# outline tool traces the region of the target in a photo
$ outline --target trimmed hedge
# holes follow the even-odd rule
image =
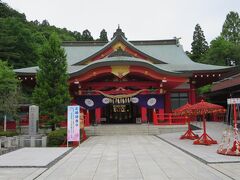
[[[67,132],[66,128],[61,128],[61,129],[53,131],[48,134],[48,146],[51,147],[58,147],[63,144],[66,139],[67,133]]]
[[[5,131],[0,131],[0,136],[5,136],[10,137],[19,135],[17,134],[19,133],[12,131],[7,131],[3,132]]]

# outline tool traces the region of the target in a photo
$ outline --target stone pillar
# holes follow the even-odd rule
[[[35,147],[35,138],[36,137],[32,136],[30,138],[30,147]]]
[[[24,137],[22,136],[20,136],[19,141],[19,145],[20,147],[24,147]]]
[[[7,127],[7,118],[5,114],[4,116],[4,133],[6,131]]]
[[[37,133],[37,122],[39,119],[39,107],[34,105],[33,105],[29,107],[29,135],[32,136],[36,135]]]
[[[47,136],[43,136],[42,139],[42,147],[47,147]]]
[[[17,146],[18,148],[19,144],[19,140],[18,136],[13,136],[14,142],[13,141],[14,146]]]
[[[8,148],[12,146],[11,144],[12,140],[12,137],[7,137],[5,142],[4,143],[4,147],[7,147]]]

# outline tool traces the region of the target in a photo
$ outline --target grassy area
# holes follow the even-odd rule
[[[3,132],[5,131],[0,131],[0,136],[5,136],[10,137],[18,135],[18,133],[14,131],[7,131]]]
[[[48,146],[51,147],[57,147],[63,144],[65,140],[67,135],[67,131],[66,128],[61,128],[61,129],[53,131],[48,134]]]

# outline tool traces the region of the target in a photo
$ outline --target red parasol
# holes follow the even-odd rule
[[[192,105],[188,103],[174,110],[173,113],[176,115],[186,116],[188,125],[188,130],[179,138],[182,139],[197,139],[198,137],[198,135],[194,134],[191,128],[190,123],[190,118],[188,112],[188,110]]]
[[[174,110],[173,113],[179,115],[185,115],[187,111],[185,110],[188,110],[192,105],[188,103]]]
[[[198,103],[193,105],[188,109],[190,114],[195,115],[199,115],[203,116],[203,128],[204,132],[203,133],[198,139],[194,141],[194,144],[200,144],[204,145],[217,144],[217,141],[213,140],[206,132],[206,120],[205,115],[209,113],[216,113],[225,111],[224,107],[219,105],[214,104],[206,102],[203,99],[202,101]]]
[[[204,115],[210,113],[216,113],[221,112],[225,110],[223,106],[218,105],[206,102],[207,101],[201,100],[202,101],[198,103],[193,105],[189,108],[190,113],[194,115]]]

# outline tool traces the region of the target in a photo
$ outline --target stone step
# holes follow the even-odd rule
[[[125,124],[121,125],[101,125],[85,127],[86,135],[89,136],[95,136],[114,135],[156,135],[166,133],[186,131],[187,127],[186,125],[171,125],[156,126],[152,125],[140,124],[132,125],[134,124]]]

